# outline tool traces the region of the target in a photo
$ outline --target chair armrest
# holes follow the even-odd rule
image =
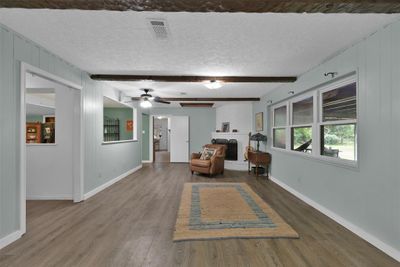
[[[200,159],[201,155],[201,153],[192,153],[191,158],[192,159]]]
[[[211,172],[212,174],[219,173],[223,172],[224,168],[224,163],[225,157],[223,156],[218,155],[214,155],[211,159]]]

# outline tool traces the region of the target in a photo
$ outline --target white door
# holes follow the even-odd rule
[[[189,116],[172,116],[170,122],[171,120],[170,143],[170,162],[189,162]]]

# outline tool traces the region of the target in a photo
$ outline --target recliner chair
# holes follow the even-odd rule
[[[192,174],[195,172],[206,174],[210,176],[217,174],[224,174],[224,164],[226,149],[226,145],[208,144],[203,147],[216,149],[216,151],[212,157],[208,160],[204,160],[200,159],[202,153],[192,153],[190,164],[190,167]]]

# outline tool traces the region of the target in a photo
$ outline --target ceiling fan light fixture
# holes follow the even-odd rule
[[[142,100],[140,104],[141,107],[144,108],[148,108],[152,107],[152,103],[149,101],[150,100],[146,98]]]
[[[217,80],[211,80],[209,81],[204,84],[208,89],[213,89],[211,90],[221,88],[223,86],[222,82],[221,82]]]

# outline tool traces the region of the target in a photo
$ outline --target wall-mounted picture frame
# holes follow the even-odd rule
[[[126,131],[129,132],[133,131],[133,127],[134,123],[133,125],[133,120],[127,120],[126,123]]]
[[[257,132],[263,131],[263,112],[260,112],[255,114],[255,128]]]
[[[229,132],[230,128],[230,123],[228,122],[223,122],[222,125],[222,132]]]

